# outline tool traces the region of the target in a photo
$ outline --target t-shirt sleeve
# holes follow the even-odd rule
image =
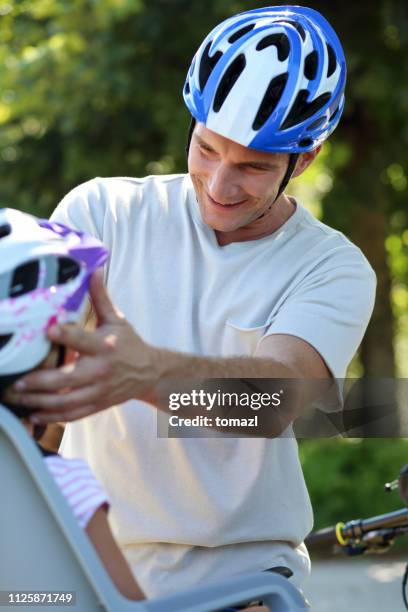
[[[101,485],[94,476],[85,461],[81,459],[68,459],[58,455],[52,456],[45,457],[45,462],[49,470],[65,498],[81,528],[85,529],[95,512],[102,506],[109,509],[109,502],[106,493]]]
[[[362,340],[374,307],[376,284],[375,273],[359,249],[353,245],[345,244],[334,251],[309,271],[293,290],[273,319],[265,335],[276,334],[287,334],[299,337],[314,347],[324,360],[334,377],[340,379],[345,377],[347,368]]]
[[[101,195],[98,179],[93,179],[74,188],[63,198],[54,211],[51,216],[51,220],[61,223],[67,226],[87,233],[103,241],[103,233],[105,218],[105,204],[104,199]]]

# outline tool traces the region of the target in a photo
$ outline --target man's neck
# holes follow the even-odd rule
[[[214,230],[219,246],[225,246],[234,242],[238,242],[258,240],[272,234],[285,224],[288,219],[293,215],[296,210],[296,204],[294,199],[282,194],[279,198],[262,217],[257,219],[246,226],[242,227],[230,232],[225,232]]]

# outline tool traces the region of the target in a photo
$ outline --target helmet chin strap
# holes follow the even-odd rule
[[[300,153],[289,153],[289,160],[287,169],[281,183],[274,201],[268,208],[267,210],[270,211],[273,205],[284,191],[290,180],[294,171]],[[192,115],[190,122],[188,130],[187,139],[185,150],[188,157],[188,155],[190,146],[193,133],[196,124],[196,120]],[[256,219],[257,220],[262,218],[267,214],[265,212]]]
[[[196,120],[192,115],[191,117],[190,124],[188,129],[187,140],[186,144],[185,149],[187,156],[188,157],[190,146],[191,141],[193,133],[196,124]]]
[[[289,156],[289,160],[287,169],[279,188],[276,196],[273,202],[267,209],[267,211],[271,210],[272,207],[284,191],[290,180],[294,171],[299,155],[298,153],[291,153]],[[257,220],[263,218],[268,212],[265,212],[256,219]]]

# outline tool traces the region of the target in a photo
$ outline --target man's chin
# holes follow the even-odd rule
[[[238,221],[220,219],[214,218],[214,216],[201,213],[202,219],[206,226],[207,226],[213,230],[226,233],[235,231],[241,228],[243,224]]]

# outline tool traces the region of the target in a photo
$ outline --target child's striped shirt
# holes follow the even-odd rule
[[[85,529],[88,523],[99,507],[104,506],[109,507],[109,502],[105,492],[101,485],[95,478],[86,462],[81,459],[70,459],[57,455],[44,456],[44,461],[72,510],[81,528]]]

